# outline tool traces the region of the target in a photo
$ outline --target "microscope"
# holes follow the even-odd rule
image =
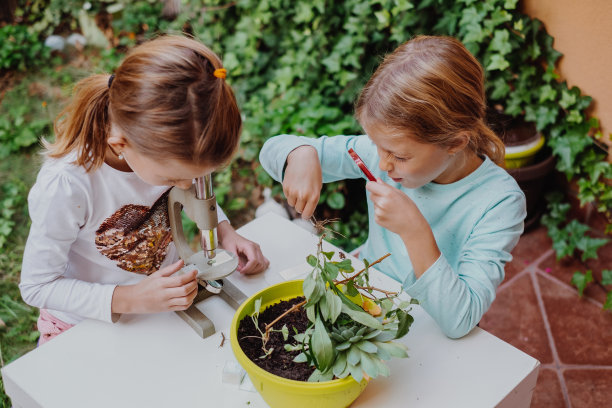
[[[172,235],[178,254],[185,264],[182,271],[197,270],[198,292],[191,306],[187,310],[175,312],[186,321],[203,339],[215,333],[215,327],[211,320],[197,308],[196,304],[209,297],[215,295],[219,296],[235,309],[248,297],[228,281],[221,280],[235,271],[239,261],[237,256],[218,247],[217,232],[218,221],[217,210],[217,204],[212,185],[212,174],[194,179],[191,189],[185,190],[175,187],[171,189],[168,198],[168,206],[169,218]],[[195,222],[200,232],[200,250],[196,252],[191,248],[185,236],[181,217],[182,211]]]

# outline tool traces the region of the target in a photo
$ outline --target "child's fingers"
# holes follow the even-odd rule
[[[170,277],[164,282],[164,286],[168,288],[179,287],[196,280],[197,271],[195,269],[184,274]]]
[[[314,213],[315,210],[318,203],[319,198],[314,199],[310,200],[306,203],[306,205],[302,213],[302,218],[307,219],[311,218]]]
[[[180,270],[184,265],[183,259],[178,261],[158,270],[150,275],[150,276],[155,277],[166,277],[170,276]]]
[[[198,286],[196,281],[194,280],[181,286],[168,288],[166,293],[167,293],[168,298],[172,299],[177,298],[188,297],[195,291],[196,291]]]

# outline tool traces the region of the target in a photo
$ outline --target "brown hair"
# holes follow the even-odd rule
[[[94,75],[80,81],[76,86],[73,100],[57,117],[54,124],[56,139],[55,143],[45,143],[48,157],[59,158],[73,151],[77,153],[76,164],[84,166],[88,171],[97,169],[104,161],[111,122],[120,129],[132,147],[145,156],[162,160],[173,159],[197,165],[221,165],[230,160],[238,145],[242,121],[233,91],[224,79],[215,77],[213,71],[222,67],[220,58],[204,45],[195,40],[178,36],[162,36],[133,48],[117,69],[111,86],[108,75]]]
[[[477,60],[458,40],[451,37],[418,36],[401,45],[392,53],[386,57],[363,89],[356,104],[356,117],[363,127],[379,124],[406,132],[420,142],[449,147],[457,145],[457,137],[461,134],[469,135],[468,147],[478,155],[486,155],[497,164],[503,165],[505,152],[503,142],[485,123],[486,106],[483,69]]]

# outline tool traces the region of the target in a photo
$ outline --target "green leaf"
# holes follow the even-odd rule
[[[407,334],[411,325],[414,322],[414,318],[409,314],[398,308],[397,312],[397,316],[399,321],[397,333],[395,338],[401,338]]]
[[[354,287],[354,282],[351,280],[346,283],[346,291],[347,295],[353,297],[358,295],[359,294],[358,290]]]
[[[259,298],[255,300],[254,305],[254,309],[253,314],[258,315],[261,309],[262,298]]]
[[[374,343],[366,340],[362,340],[355,343],[355,345],[361,350],[367,353],[376,353],[378,349]]]
[[[377,341],[378,342],[387,342],[396,338],[396,330],[383,330],[382,332],[375,336],[373,340]]]
[[[612,310],[612,291],[611,291],[607,293],[606,297],[606,301],[604,302],[603,309],[606,310]]]
[[[354,271],[351,260],[349,259],[345,259],[339,262],[334,262],[334,265],[341,271],[345,272],[350,273]]]
[[[342,311],[342,303],[341,299],[330,291],[326,291],[326,297],[327,303],[329,307],[330,313],[330,317],[329,322],[334,323]]]
[[[363,311],[359,311],[351,309],[345,304],[343,302],[342,307],[342,312],[347,314],[353,320],[360,323],[372,328],[382,330],[383,326],[381,322],[369,314]]]
[[[504,5],[503,7],[507,10],[514,10],[516,7],[517,2],[518,4],[518,0],[505,0]]]
[[[571,279],[571,284],[575,286],[578,289],[579,297],[582,297],[585,289],[588,284],[593,281],[592,271],[587,269],[586,273],[582,273],[578,271],[574,273]]]
[[[604,285],[612,285],[612,270],[603,270],[602,273],[602,279],[601,283]]]
[[[504,56],[512,51],[512,47],[509,41],[509,31],[505,29],[494,30],[494,37],[489,46],[490,50],[498,52],[500,55]]]
[[[557,92],[551,85],[547,84],[543,86],[542,86],[539,91],[540,91],[539,103],[542,103],[549,100],[554,101],[557,95]]]
[[[404,358],[408,357],[407,350],[406,346],[400,343],[394,342],[375,342],[375,343],[379,350],[383,350],[393,357]]]
[[[347,353],[339,353],[334,363],[332,370],[333,373],[336,377],[341,378],[340,376],[345,370],[347,366]]]
[[[303,353],[298,354],[293,360],[294,362],[299,363],[303,363],[307,362],[307,358],[306,354],[302,352]]]
[[[562,92],[562,96],[560,102],[559,100],[559,105],[565,109],[569,108],[569,106],[573,105],[576,101],[576,95],[575,95],[569,91],[564,89]]]
[[[322,320],[317,316],[315,323],[314,331],[311,338],[312,342],[312,350],[317,362],[317,368],[323,372],[327,370],[332,365],[334,357],[333,345]]]
[[[493,54],[491,57],[489,64],[486,66],[486,70],[489,71],[499,70],[502,71],[509,67],[510,65],[508,61],[506,60],[502,54]]]
[[[375,357],[372,356],[366,352],[362,351],[361,354],[360,364],[363,370],[368,376],[372,378],[376,378],[379,374],[378,367],[374,360]]]
[[[314,267],[316,267],[317,266],[318,260],[316,257],[312,255],[308,255],[306,259],[307,263]]]
[[[347,356],[347,360],[348,364],[355,366],[359,364],[361,358],[361,354],[359,349],[357,346],[353,345],[352,346],[349,350]]]
[[[323,270],[328,274],[328,278],[332,280],[336,279],[339,273],[339,270],[337,266],[333,263],[329,262],[325,262]]]
[[[331,260],[335,252],[334,251],[324,252],[326,251],[321,251],[322,254],[329,260]]]
[[[344,195],[339,192],[333,192],[328,196],[326,201],[327,205],[333,209],[339,210],[340,209],[344,208],[345,204],[345,199]]]

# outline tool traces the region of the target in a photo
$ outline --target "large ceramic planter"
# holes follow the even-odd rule
[[[341,408],[348,407],[360,394],[368,383],[365,379],[358,383],[351,377],[324,382],[305,382],[286,379],[270,373],[259,367],[250,360],[242,350],[238,342],[237,334],[240,321],[247,316],[253,313],[255,300],[262,298],[262,310],[269,306],[282,300],[287,300],[303,295],[302,286],[304,280],[295,280],[274,285],[255,294],[245,301],[236,312],[231,324],[230,333],[231,347],[238,361],[248,374],[254,386],[271,408]]]

